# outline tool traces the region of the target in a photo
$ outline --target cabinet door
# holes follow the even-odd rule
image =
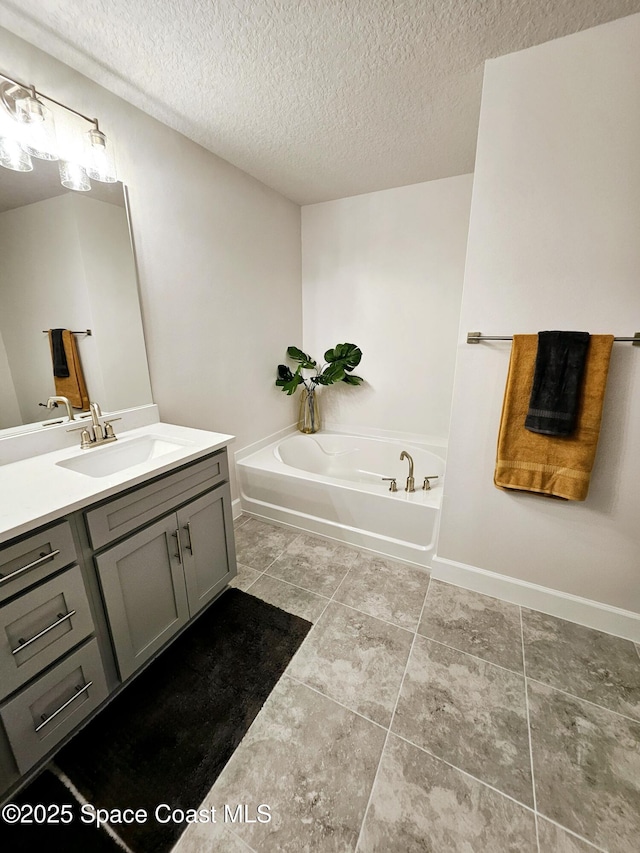
[[[223,486],[188,504],[177,513],[182,538],[184,559],[184,569],[190,613],[193,615],[206,604],[221,590],[236,573],[234,542],[228,538],[233,536],[233,526],[230,507],[230,494],[228,486]]]
[[[157,652],[177,630],[188,621],[188,610],[183,571],[180,561],[180,547],[175,514],[144,529],[95,558],[120,674],[124,681],[145,661]]]

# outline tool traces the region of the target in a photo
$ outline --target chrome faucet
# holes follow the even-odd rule
[[[406,451],[402,451],[400,458],[401,461],[405,459],[409,460],[409,474],[406,482],[405,491],[410,492],[415,492],[414,467],[414,463],[412,458]]]
[[[71,405],[69,399],[63,396],[53,396],[48,398],[46,405],[46,409],[53,409],[58,403],[62,403],[66,406],[68,419],[70,422],[75,420]]]

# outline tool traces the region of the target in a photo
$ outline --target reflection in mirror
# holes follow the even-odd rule
[[[57,162],[39,161],[32,172],[0,171],[0,429],[51,420],[53,414],[40,406],[56,393],[48,329],[60,328],[78,331],[90,329],[93,334],[74,336],[90,400],[98,401],[105,412],[146,404],[152,402],[124,188],[121,183],[93,184],[91,192],[73,192],[61,187]]]

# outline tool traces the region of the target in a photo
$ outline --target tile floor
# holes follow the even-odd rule
[[[428,578],[426,573],[329,540],[241,517],[236,526],[239,573],[234,585],[315,624],[203,804],[218,809],[216,824],[192,824],[174,849],[176,853],[357,851],[361,853],[504,853],[588,853],[595,850],[623,853],[640,852],[640,651],[633,643]],[[258,804],[270,806],[271,822],[223,822],[223,805],[248,805],[248,816],[255,818]]]

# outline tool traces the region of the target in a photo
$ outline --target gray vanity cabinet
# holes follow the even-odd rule
[[[178,525],[190,615],[194,615],[223,589],[235,572],[233,561],[234,550],[227,540],[227,531],[233,529],[228,490],[217,489],[191,503],[177,513]]]
[[[175,514],[155,523],[96,557],[96,563],[121,679],[125,680],[143,663],[157,652],[190,618],[183,573],[179,560],[175,534],[177,525]]]
[[[194,616],[223,589],[236,572],[233,539],[233,526],[226,454],[218,454],[88,512],[89,529],[94,542],[132,525],[143,516],[145,521],[166,512],[173,502],[176,509],[111,546],[96,553],[94,557],[120,676],[124,681],[153,656]],[[191,499],[182,504],[187,494]]]
[[[117,680],[116,667],[123,683],[167,645],[237,574],[227,454],[224,448],[89,506],[0,546],[0,800],[9,789],[18,787],[23,777],[45,763],[73,732],[123,686]]]

